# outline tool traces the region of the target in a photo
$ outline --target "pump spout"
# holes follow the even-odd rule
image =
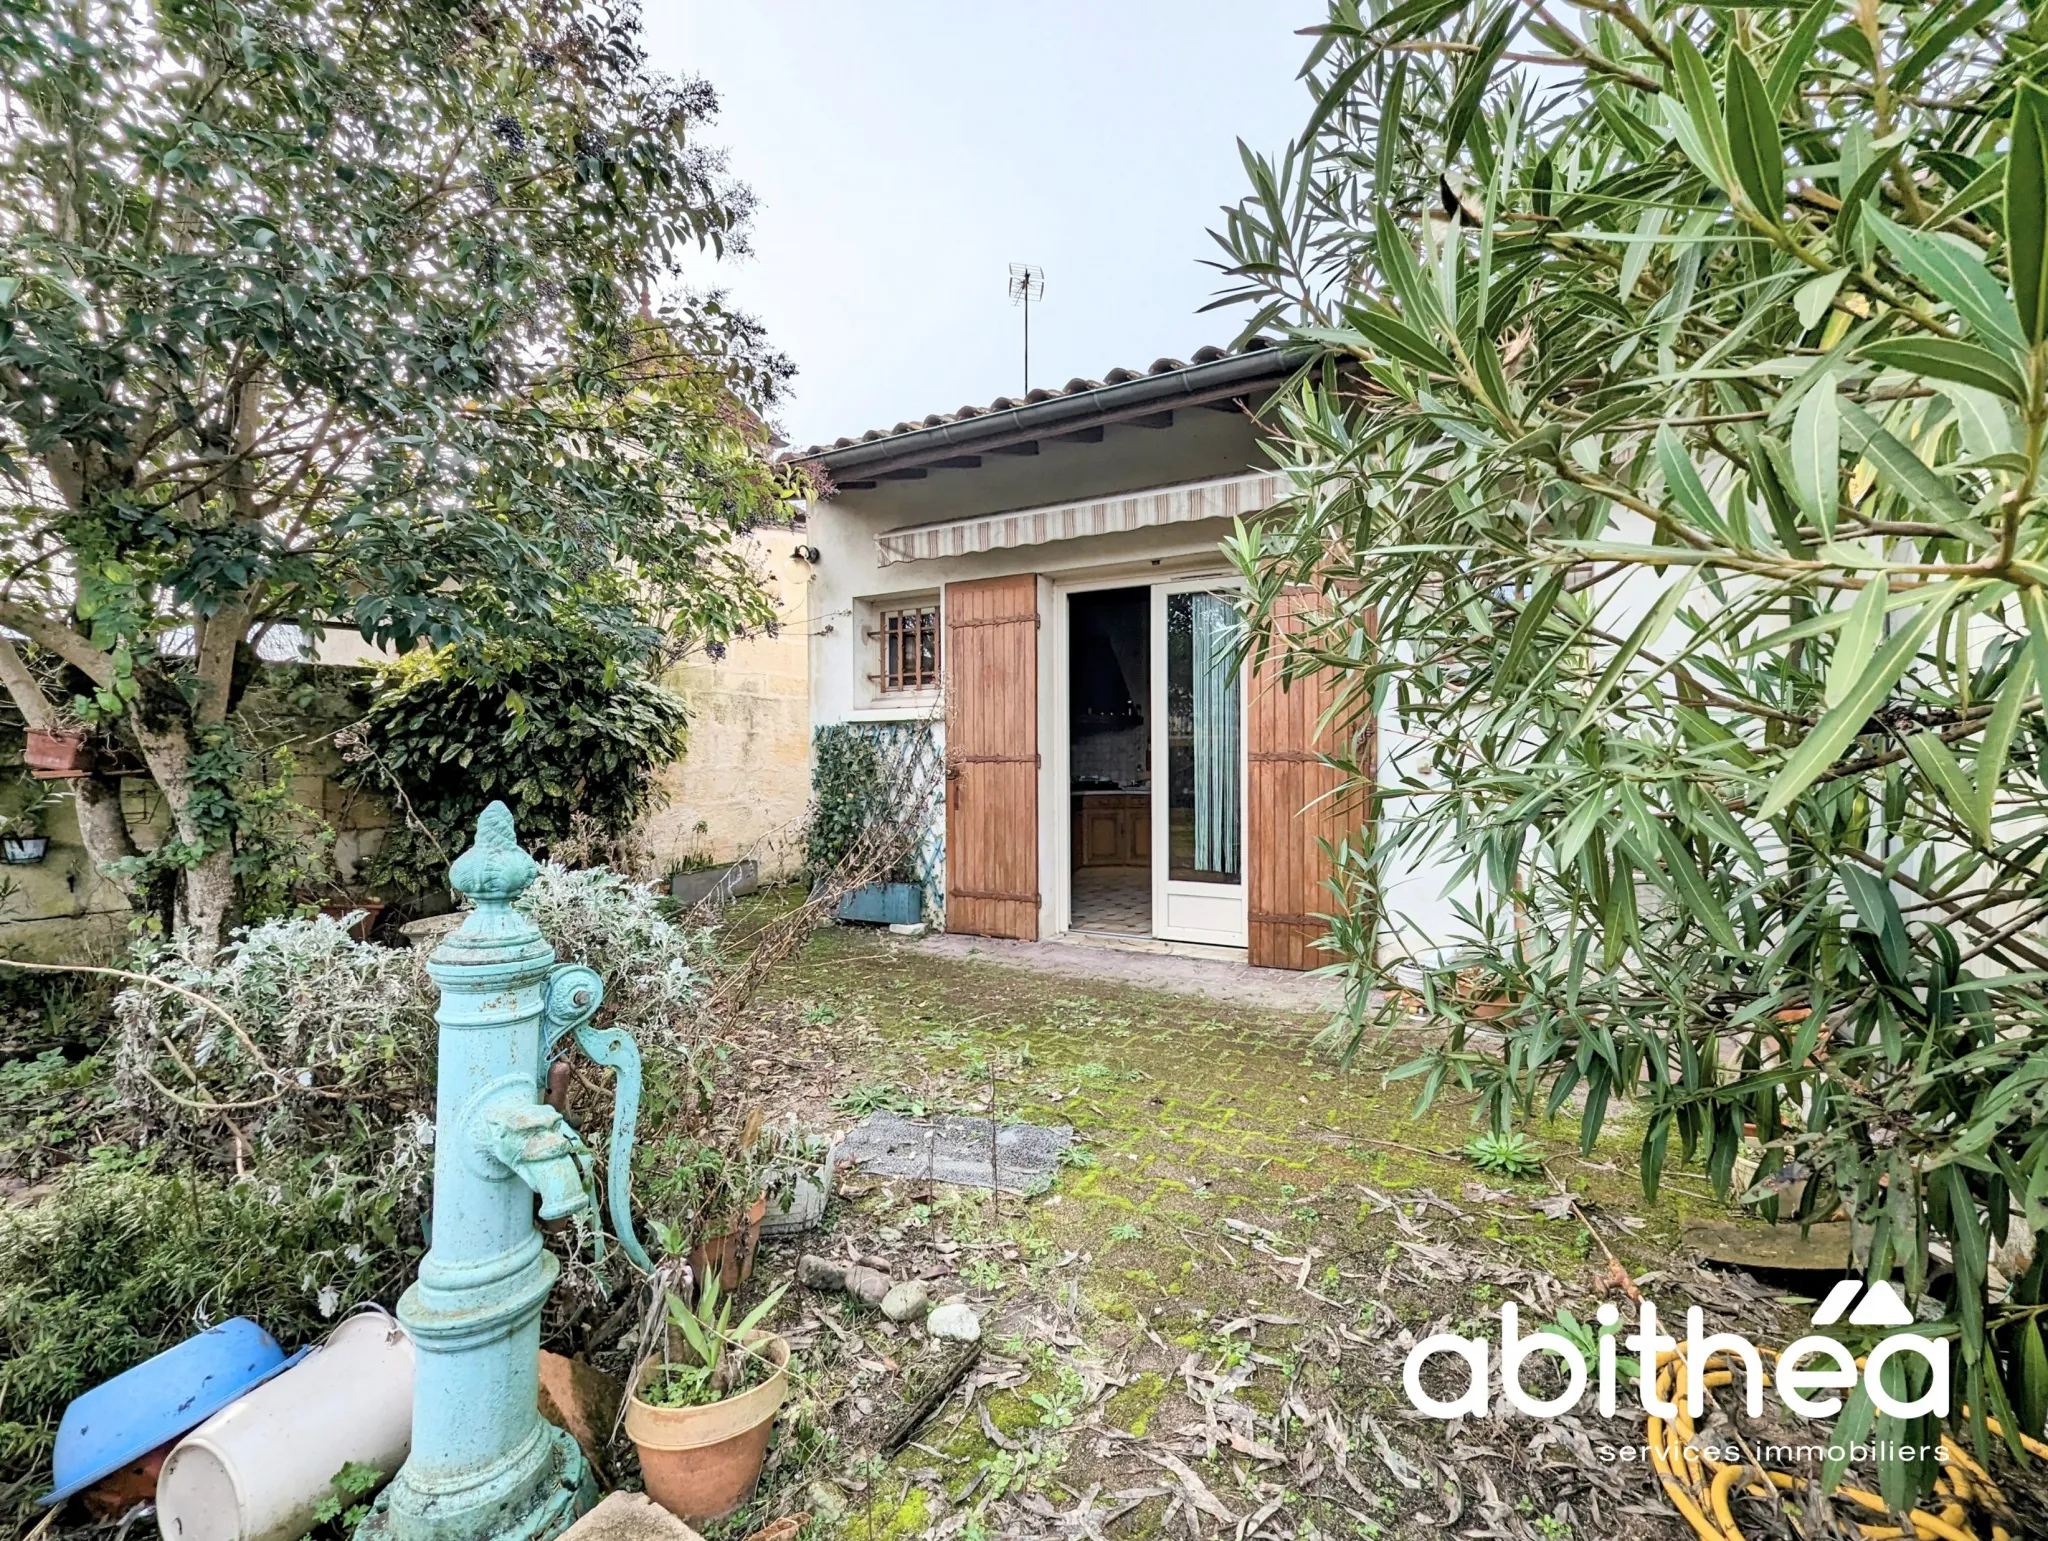
[[[587,1177],[588,1150],[571,1126],[550,1106],[522,1101],[489,1108],[482,1114],[482,1140],[490,1154],[541,1197],[539,1216],[544,1221],[558,1220],[594,1207]]]

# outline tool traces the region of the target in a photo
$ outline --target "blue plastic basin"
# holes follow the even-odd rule
[[[44,1505],[56,1504],[89,1487],[160,1446],[190,1431],[217,1411],[301,1358],[306,1350],[287,1358],[278,1343],[252,1320],[236,1317],[194,1336],[78,1396],[67,1407],[54,1444],[54,1490],[38,1501]]]

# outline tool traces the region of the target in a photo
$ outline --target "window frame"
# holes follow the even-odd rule
[[[910,708],[925,708],[942,698],[945,661],[942,593],[935,590],[865,597],[857,602],[858,634],[855,675],[857,710],[892,714]],[[914,668],[906,675],[899,664],[893,685],[889,669],[890,625],[920,616],[929,623],[930,667],[927,672],[918,653],[921,640],[920,627],[905,627],[902,634],[911,651]]]

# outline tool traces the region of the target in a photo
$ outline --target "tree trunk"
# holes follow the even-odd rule
[[[133,878],[108,868],[137,854],[122,809],[119,782],[94,775],[74,781],[76,815],[84,847],[102,877],[116,885],[131,900],[137,896]]]
[[[209,962],[225,940],[227,928],[234,909],[236,884],[232,870],[232,852],[224,848],[212,851],[183,873],[178,900],[178,916],[181,927],[189,932],[191,949],[195,959]]]
[[[196,961],[209,962],[222,944],[233,907],[234,886],[229,849],[212,850],[179,873],[174,910],[174,926],[189,933],[188,944]],[[167,837],[198,850],[207,843],[207,832],[200,827],[194,808],[194,786],[190,766],[193,750],[190,734],[183,724],[148,727],[131,717],[146,763],[172,817],[173,829]]]

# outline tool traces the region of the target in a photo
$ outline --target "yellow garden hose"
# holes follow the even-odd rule
[[[1798,1492],[1808,1487],[1808,1479],[1777,1471],[1762,1471],[1771,1487],[1756,1479],[1760,1468],[1746,1463],[1725,1461],[1698,1449],[1696,1430],[1688,1410],[1688,1366],[1676,1350],[1664,1350],[1657,1356],[1654,1381],[1657,1400],[1676,1409],[1669,1419],[1652,1414],[1646,1427],[1649,1455],[1665,1493],[1701,1541],[1748,1541],[1735,1518],[1731,1501],[1738,1490],[1754,1497],[1770,1497],[1773,1491]],[[1938,1514],[1915,1508],[1905,1516],[1911,1530],[1896,1524],[1854,1522],[1862,1541],[1985,1541],[1969,1525],[1969,1502],[1980,1493],[1995,1500],[1997,1489],[1985,1469],[1945,1433],[1940,1441],[1949,1458],[1936,1478],[1935,1491],[1944,1501]],[[1881,1497],[1860,1488],[1841,1486],[1831,1496],[1859,1509],[1888,1520],[1891,1513]],[[1722,1355],[1709,1359],[1701,1383],[1707,1387],[1728,1386],[1735,1380]],[[2048,1444],[2023,1434],[2022,1446],[2037,1456],[2048,1457]],[[1989,1541],[2011,1541],[2007,1530],[1993,1523]],[[1998,1423],[1988,1420],[1990,1433],[2004,1437]]]

